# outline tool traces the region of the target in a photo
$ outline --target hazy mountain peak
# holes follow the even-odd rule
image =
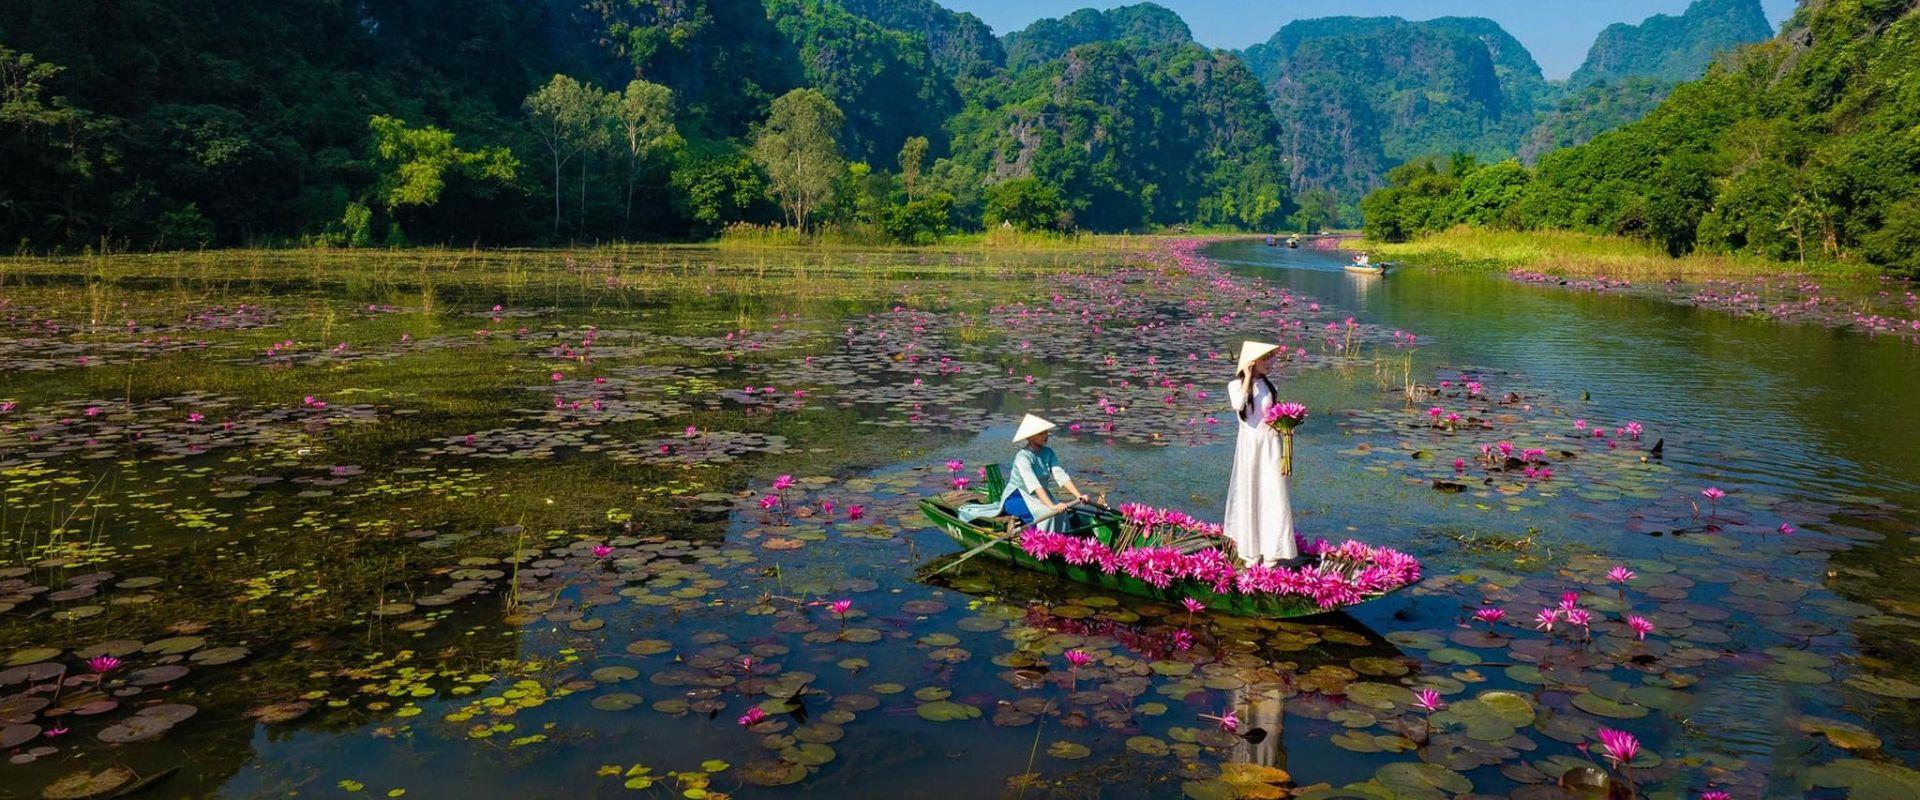
[[[1717,54],[1772,37],[1774,31],[1759,0],[1697,0],[1680,16],[1657,14],[1638,24],[1616,23],[1600,32],[1584,64],[1568,81],[1573,89],[1620,78],[1646,77],[1669,82],[1688,81],[1701,75]]]

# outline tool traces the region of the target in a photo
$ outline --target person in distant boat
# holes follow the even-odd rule
[[[1242,344],[1235,378],[1228,384],[1228,398],[1238,420],[1237,440],[1228,489],[1223,534],[1235,543],[1237,553],[1245,564],[1273,566],[1299,558],[1294,533],[1287,476],[1282,473],[1281,455],[1283,446],[1280,434],[1264,421],[1267,410],[1277,403],[1277,389],[1267,373],[1279,346],[1249,340]]]
[[[1010,516],[1044,531],[1063,532],[1067,529],[1068,510],[1087,499],[1061,465],[1057,455],[1047,444],[1054,424],[1035,415],[1026,414],[1012,439],[1022,447],[1015,455],[1004,492],[996,502],[963,506],[959,511],[961,521],[969,521],[1001,515]],[[1050,492],[1046,486],[1050,480],[1058,493]]]
[[[1365,267],[1371,266],[1370,257],[1368,253],[1362,252],[1355,257],[1353,262],[1356,266]]]

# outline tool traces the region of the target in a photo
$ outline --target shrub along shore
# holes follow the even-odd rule
[[[1349,247],[1370,251],[1377,260],[1401,261],[1419,265],[1459,270],[1526,271],[1573,278],[1612,278],[1643,282],[1665,280],[1701,281],[1706,279],[1802,274],[1839,278],[1864,278],[1882,274],[1872,264],[1823,261],[1780,261],[1754,256],[1695,252],[1675,258],[1656,245],[1636,239],[1559,230],[1517,231],[1491,230],[1460,226],[1399,243],[1356,240]]]

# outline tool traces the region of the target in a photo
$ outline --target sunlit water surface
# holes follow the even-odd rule
[[[145,681],[101,716],[36,714],[51,676],[17,674],[0,689],[17,725],[71,727],[67,737],[10,744],[10,753],[56,748],[0,770],[0,796],[32,796],[54,779],[124,763],[144,774],[180,767],[158,795],[495,797],[686,796],[1275,796],[1268,781],[1332,787],[1312,796],[1556,795],[1563,772],[1604,763],[1576,748],[1604,725],[1638,734],[1646,752],[1614,779],[1665,794],[1891,796],[1916,785],[1915,521],[1920,502],[1920,347],[1812,326],[1743,319],[1629,294],[1577,293],[1486,276],[1403,270],[1383,279],[1343,273],[1335,254],[1229,241],[1207,251],[1242,284],[1239,308],[1199,307],[1165,295],[1132,310],[1189,330],[1160,339],[1068,321],[1023,323],[1053,304],[1088,313],[1119,295],[1030,281],[1027,311],[902,280],[878,299],[814,300],[657,295],[616,306],[596,298],[595,276],[491,310],[488,292],[467,290],[431,309],[375,310],[338,325],[384,338],[391,359],[415,358],[412,341],[457,349],[460,365],[408,373],[361,366],[314,408],[299,401],[316,371],[349,369],[317,355],[235,409],[276,401],[314,416],[366,405],[372,421],[245,416],[259,442],[127,467],[114,480],[150,482],[166,516],[70,568],[24,554],[1,564],[18,586],[59,585],[88,570],[124,570],[101,585],[163,569],[135,551],[139,539],[196,541],[180,510],[229,511],[217,537],[253,554],[277,546],[242,529],[249,518],[287,537],[390,536],[432,545],[467,531],[496,543],[409,576],[399,564],[378,599],[335,626],[216,623],[177,655],[164,646],[166,618],[114,628],[78,619],[68,640],[17,642],[16,664],[77,662],[87,645],[130,637],[125,669],[189,665],[190,675]],[[1057,583],[980,559],[933,577],[959,549],[918,517],[913,502],[988,463],[1009,458],[1012,422],[1029,409],[1081,426],[1055,441],[1072,470],[1113,497],[1219,517],[1231,448],[1223,403],[1228,347],[1262,328],[1305,353],[1281,374],[1282,393],[1313,407],[1292,486],[1306,535],[1395,546],[1424,560],[1425,584],[1335,617],[1283,624],[1201,616]],[[76,380],[69,360],[105,337],[73,336],[74,350],[15,360],[5,389],[80,415],[117,382]],[[444,510],[530,492],[602,523],[567,526]],[[198,714],[130,745],[98,741],[153,696]],[[1479,446],[1504,441],[1549,449],[1554,478],[1532,480],[1479,463]],[[99,479],[85,452],[39,454],[17,427],[1,454],[82,483]],[[326,573],[294,563],[262,593],[270,613],[299,615],[301,588],[330,589]],[[1529,619],[1572,589],[1595,614],[1593,633],[1535,630]],[[266,474],[301,485],[191,501],[213,476]],[[302,304],[358,309],[368,290],[327,283],[301,290]],[[1429,406],[1488,421],[1486,431],[1434,427]],[[516,376],[468,392],[446,377],[465,369]],[[1451,707],[1429,720],[1408,690],[1437,687]],[[773,512],[759,506],[780,473],[801,476]],[[1495,636],[1468,615],[1482,606],[1510,611]],[[215,644],[250,648],[238,662],[191,655]],[[1645,614],[1658,628],[1640,643],[1618,621]],[[520,341],[467,350],[476,326]],[[924,364],[875,332],[932,346]],[[212,544],[169,550],[173,558],[227,558]],[[1616,563],[1638,572],[1623,591],[1602,577]],[[1111,432],[1096,396],[1127,404]],[[1249,739],[1225,734],[1213,718],[1230,710]],[[1062,652],[1093,652],[1096,664],[1071,672]],[[620,513],[651,505],[656,513],[630,531]],[[182,418],[194,403],[173,401],[146,414]],[[595,361],[570,358],[591,324]],[[772,721],[747,728],[735,720],[757,704]],[[1587,437],[1634,421],[1645,434]],[[928,372],[943,353],[969,371]],[[48,491],[16,474],[11,493]],[[1178,374],[1166,393],[1137,382]],[[332,446],[324,464],[293,455]],[[333,654],[309,674],[309,648]],[[853,600],[843,620],[822,601]],[[204,597],[223,606],[246,586]],[[1409,401],[1408,382],[1439,391]]]

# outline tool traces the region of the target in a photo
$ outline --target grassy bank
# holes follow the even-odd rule
[[[1403,243],[1364,242],[1364,246],[1378,258],[1446,268],[1506,271],[1518,269],[1569,277],[1604,277],[1642,282],[1672,279],[1687,280],[1805,273],[1827,277],[1865,277],[1879,274],[1875,268],[1862,264],[1831,262],[1783,262],[1749,256],[1697,253],[1675,258],[1649,243],[1627,238],[1565,231],[1512,231],[1479,229],[1461,226]]]

